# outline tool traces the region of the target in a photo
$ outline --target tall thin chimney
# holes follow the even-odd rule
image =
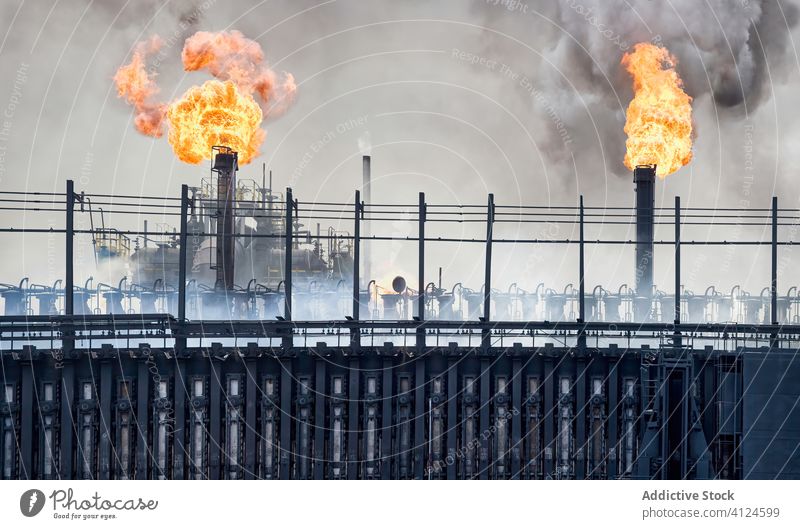
[[[636,297],[634,305],[634,314],[636,321],[641,322],[649,319],[652,304],[653,286],[654,225],[655,187],[656,165],[638,165],[634,171],[634,178],[636,198],[636,237],[635,260],[635,283]]]
[[[234,290],[234,267],[235,245],[234,231],[235,223],[234,213],[236,185],[236,173],[238,169],[238,154],[227,147],[215,147],[216,153],[212,170],[217,173],[216,250],[216,278],[215,289]]]
[[[365,154],[362,158],[362,175],[363,179],[362,188],[362,200],[366,205],[371,205],[371,157]],[[360,288],[366,288],[366,286],[371,280],[371,257],[369,240],[366,240],[361,243],[361,254],[362,258],[361,271],[362,269],[361,280],[362,284]],[[362,237],[367,238],[371,235],[369,217],[365,215],[361,230]]]

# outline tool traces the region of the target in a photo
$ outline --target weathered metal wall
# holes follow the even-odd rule
[[[798,457],[786,457],[782,466],[771,460],[781,455],[762,445],[763,435],[748,433],[752,421],[761,432],[766,421],[775,421],[800,391],[782,383],[777,407],[763,400],[771,385],[748,374],[743,382],[741,364],[757,364],[779,352],[694,350],[679,353],[647,349],[588,348],[582,357],[575,348],[491,348],[488,352],[456,346],[432,348],[421,356],[397,346],[363,347],[355,357],[347,349],[324,346],[286,350],[250,346],[236,349],[222,346],[190,350],[178,360],[171,349],[115,349],[108,345],[66,360],[57,352],[31,348],[2,354],[3,401],[0,409],[2,478],[201,479],[336,479],[459,479],[472,478],[569,479],[745,477],[757,469],[758,477],[791,477],[800,472]],[[796,439],[796,424],[770,430],[784,454]],[[749,417],[763,408],[771,419]],[[769,373],[786,367],[769,360]]]

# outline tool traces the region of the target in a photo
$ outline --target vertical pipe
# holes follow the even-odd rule
[[[188,243],[188,236],[187,232],[189,199],[188,194],[188,185],[184,184],[181,187],[180,229],[179,238],[179,282],[178,289],[179,293],[178,306],[178,317],[179,321],[184,322],[186,315],[186,277],[187,273]],[[180,340],[185,348],[185,337]]]
[[[362,183],[363,203],[367,205],[371,205],[371,157],[366,155],[362,157]],[[371,279],[371,261],[370,244],[365,242],[362,254],[363,260],[363,275],[365,286]],[[364,236],[368,238],[372,235],[369,221],[364,221]],[[363,208],[360,215],[362,219],[365,217]]]
[[[284,289],[285,301],[284,318],[288,321],[292,321],[292,265],[293,221],[292,212],[295,204],[293,198],[291,188],[287,188],[286,193],[285,230],[285,254],[284,277]]]
[[[634,174],[636,201],[636,225],[635,270],[636,302],[635,319],[640,322],[645,321],[650,315],[653,288],[654,212],[655,201],[654,192],[656,169],[656,165],[644,165],[635,167]]]
[[[236,194],[236,171],[237,165],[235,152],[231,154],[218,154],[214,165],[218,168],[217,195],[217,227],[216,268],[216,288],[230,290],[234,289],[235,243],[234,233],[235,229],[234,213]],[[225,161],[220,161],[224,156]]]
[[[490,316],[491,284],[491,271],[492,251],[493,229],[495,211],[494,196],[491,192],[488,196],[487,213],[487,229],[485,255],[485,269],[483,305],[483,317],[484,323],[482,331],[482,347],[484,351],[488,351],[490,344],[490,330],[489,326]]]
[[[772,199],[772,230],[771,253],[771,323],[776,326],[779,322],[778,320],[777,299],[777,264],[778,256],[777,251],[778,229],[778,200],[776,195]]]

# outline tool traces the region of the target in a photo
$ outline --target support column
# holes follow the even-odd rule
[[[674,292],[675,296],[674,315],[674,323],[676,327],[673,340],[675,347],[682,348],[682,341],[681,334],[677,327],[680,325],[681,321],[681,229],[680,203],[680,197],[676,195],[674,209],[675,225],[675,279]]]
[[[774,326],[779,324],[777,304],[778,289],[777,280],[778,240],[778,199],[775,195],[772,199],[772,230],[771,253],[771,312],[771,322]],[[773,345],[775,345],[777,338],[777,331],[773,335]]]
[[[426,373],[425,358],[418,356],[415,359],[415,377],[414,384],[415,390],[414,403],[415,407],[414,418],[413,464],[415,479],[425,479],[427,462],[426,451],[427,445],[425,437],[425,433],[426,411],[428,403],[426,396]]]
[[[526,380],[522,371],[522,364],[520,358],[515,356],[512,363],[512,409],[511,432],[511,475],[512,479],[520,479],[521,475],[522,433],[521,421],[523,413],[522,402],[522,389]]]
[[[315,406],[314,431],[314,454],[313,452],[314,479],[319,480],[324,479],[325,463],[325,434],[326,432],[325,419],[326,395],[328,395],[326,388],[326,362],[322,357],[317,357],[315,364],[315,381],[314,385],[316,393],[314,402]]]
[[[360,193],[357,189],[355,193],[354,218],[353,260],[353,294],[352,317],[355,322],[359,322],[360,316],[360,247],[361,243],[360,239],[361,219],[363,214]],[[351,347],[356,347],[360,346],[360,328],[356,323],[351,331]]]
[[[425,321],[425,290],[426,286],[425,281],[425,234],[426,206],[424,193],[419,192],[418,219],[418,285],[417,316],[421,323]],[[424,349],[425,345],[425,336],[424,329],[418,329],[417,336],[417,341],[418,349]]]
[[[348,404],[347,450],[347,479],[353,480],[358,479],[359,467],[360,466],[358,434],[360,429],[359,418],[360,382],[360,372],[358,358],[352,358],[349,363]]]
[[[66,187],[66,237],[65,244],[65,279],[64,304],[66,317],[74,314],[74,206],[75,202],[74,183],[72,180],[67,180]],[[69,339],[74,346],[74,341],[70,335]]]
[[[490,460],[489,455],[490,441],[489,437],[490,427],[490,409],[492,400],[490,394],[491,369],[489,359],[483,358],[480,363],[481,374],[480,379],[480,411],[479,415],[480,433],[479,465],[479,479],[489,479],[489,468]]]
[[[491,281],[492,242],[493,236],[493,227],[495,212],[494,195],[489,193],[487,208],[487,230],[485,254],[485,264],[483,320],[482,335],[482,351],[487,352],[491,345],[491,330],[489,326],[490,319]]]
[[[291,479],[290,466],[292,453],[293,449],[291,445],[291,429],[292,423],[291,419],[292,401],[292,363],[290,358],[286,358],[281,363],[280,398],[280,466],[279,479]]]
[[[584,206],[583,197],[581,194],[579,206],[579,299],[579,308],[578,321],[579,325],[578,340],[579,353],[582,354],[586,344],[585,327],[585,254],[584,227]]]
[[[576,361],[576,380],[575,384],[576,404],[576,440],[575,461],[576,479],[584,479],[585,475],[588,447],[586,431],[586,412],[588,405],[588,401],[586,397],[586,357],[580,356]]]
[[[29,348],[23,351],[26,357],[25,361],[20,364],[21,384],[20,421],[21,425],[20,438],[20,453],[21,451],[19,477],[22,479],[32,479],[35,477],[33,461],[33,448],[34,442],[33,435],[34,403],[33,395],[35,387],[35,380],[33,376],[33,372],[34,368],[32,358],[33,350]]]
[[[75,382],[73,359],[74,351],[74,322],[67,320],[66,328],[62,330],[62,352],[61,371],[62,387],[60,429],[60,475],[62,479],[73,479],[73,447],[75,435],[73,410]],[[64,307],[66,316],[72,316],[74,312],[74,209],[75,200],[74,185],[73,180],[68,180],[66,184],[65,271]]]
[[[295,206],[291,188],[287,188],[286,193],[285,233],[285,254],[284,277],[284,285],[285,301],[284,318],[288,321],[292,321],[292,274],[293,226],[293,217],[292,213]]]
[[[209,385],[209,436],[208,440],[209,460],[209,470],[208,479],[213,480],[217,480],[221,479],[222,453],[222,422],[221,417],[222,389],[222,367],[220,362],[211,357],[208,360],[210,368]]]
[[[110,442],[114,435],[114,431],[111,427],[112,373],[113,367],[109,358],[103,358],[100,367],[100,428],[99,451],[99,479],[104,480],[110,479],[112,462],[111,455],[111,446]]]
[[[66,349],[61,372],[62,389],[61,402],[60,433],[60,475],[61,479],[74,479],[74,458],[73,449],[75,437],[75,428],[73,411],[74,407],[75,389],[75,374],[73,361],[66,358]]]
[[[189,204],[188,191],[188,187],[185,183],[181,188],[180,226],[179,239],[179,257],[178,312],[178,318],[181,323],[186,319],[186,282],[187,270],[188,248],[188,208]],[[180,344],[177,350],[181,351],[185,348],[186,340],[184,336],[176,340],[176,345]]]
[[[459,427],[458,414],[458,402],[459,398],[458,385],[458,362],[456,357],[450,357],[448,361],[447,400],[447,456],[446,460],[447,468],[447,479],[450,480],[456,479],[459,461],[457,455],[457,448]]]
[[[619,357],[609,358],[608,391],[608,422],[606,430],[608,438],[607,451],[607,473],[608,479],[615,479],[617,475],[618,433],[618,409],[619,404],[618,393],[618,364],[620,361]]]
[[[150,452],[148,445],[149,415],[149,370],[144,358],[138,358],[137,364],[137,390],[136,429],[137,433],[136,464],[136,470],[135,475],[137,480],[144,480],[148,479],[148,456]]]
[[[381,479],[391,479],[392,460],[395,456],[393,449],[393,400],[394,396],[393,371],[393,360],[386,356],[383,361],[382,402],[381,454]]]
[[[555,441],[554,432],[555,413],[554,406],[554,383],[553,358],[546,358],[544,362],[544,409],[542,415],[544,423],[544,455],[543,473],[545,479],[552,479],[554,468]]]
[[[257,417],[258,381],[257,362],[255,357],[248,357],[245,362],[246,372],[245,371],[246,378],[245,382],[246,386],[245,415],[245,479],[251,480],[257,478],[256,458],[258,441],[256,436],[257,424]]]
[[[173,452],[174,464],[173,479],[185,479],[185,459],[186,455],[185,446],[186,433],[185,424],[185,401],[188,389],[187,389],[184,375],[185,373],[185,359],[176,357],[175,364],[174,388],[175,408],[175,419],[173,441]]]

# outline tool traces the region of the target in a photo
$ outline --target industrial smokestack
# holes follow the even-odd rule
[[[234,222],[235,195],[236,189],[236,173],[238,169],[238,153],[226,147],[215,147],[214,164],[211,171],[218,173],[217,186],[216,235],[216,261],[215,265],[216,275],[215,289],[234,290],[234,257],[235,253]]]
[[[655,200],[654,193],[656,170],[656,164],[651,165],[638,165],[634,171],[634,178],[636,198],[636,237],[635,260],[635,283],[636,297],[634,305],[634,314],[637,321],[641,322],[649,319],[652,304],[653,286],[654,220],[654,208]]]
[[[365,154],[362,158],[362,176],[363,180],[362,187],[362,199],[364,203],[369,205],[371,202],[371,156]],[[369,241],[364,241],[361,245],[361,253],[363,262],[361,266],[362,273],[361,279],[364,289],[371,279],[371,258]],[[369,218],[365,215],[362,227],[362,234],[366,239],[371,235]]]

